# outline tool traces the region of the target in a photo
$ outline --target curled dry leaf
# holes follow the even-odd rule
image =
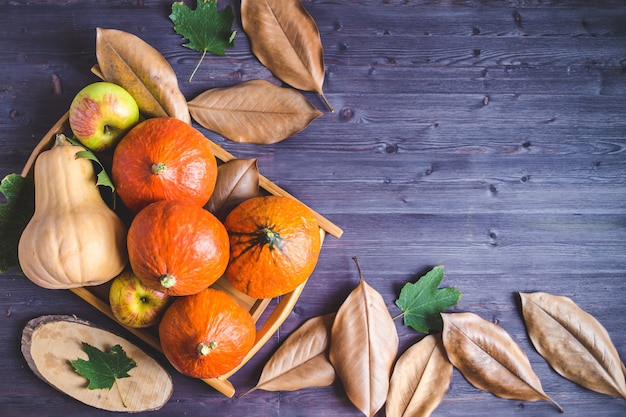
[[[233,86],[211,89],[202,93],[188,103],[189,110],[194,120],[204,127],[218,133],[235,142],[243,142],[261,144],[268,144],[278,142],[302,130],[322,114],[300,93],[294,89],[278,87],[264,80],[251,80]]]
[[[325,315],[312,318],[308,320],[289,336],[272,356],[264,367],[257,385],[243,395],[258,389],[270,391],[292,391],[305,388],[327,386],[333,383],[336,377],[334,369],[327,358],[331,327],[336,313],[331,313]]]
[[[442,337],[447,355],[450,361],[472,385],[499,397],[524,401],[533,401],[544,400],[552,402],[562,411],[561,407],[543,391],[540,380],[534,372],[525,353],[513,340],[506,331],[496,324],[487,321],[473,313],[442,313],[444,325]]]
[[[537,350],[560,375],[591,390],[605,394],[626,399],[626,386],[623,363],[605,328],[591,315],[583,310],[567,297],[537,292],[535,293],[520,293],[523,315],[530,338]]]
[[[339,309],[331,330],[330,359],[349,399],[365,415],[371,417],[384,405],[388,393],[391,371],[397,354],[399,341],[394,322],[381,295],[365,282],[359,266],[360,283],[349,295]]]
[[[211,197],[204,207],[223,221],[230,211],[241,202],[249,198],[254,197],[259,195],[259,186],[260,178],[257,163],[257,159],[233,159],[218,166],[218,173],[215,188]]]
[[[386,406],[386,417],[427,417],[439,406],[449,388],[453,373],[453,367],[446,355],[440,335],[431,334],[426,336],[403,353],[397,361],[390,382],[390,386]]]
[[[319,32],[315,21],[303,6],[300,0],[241,0],[241,7],[242,26],[249,38],[252,51],[262,64],[281,80],[295,88],[307,91],[313,91],[321,95],[329,109],[333,110],[323,94],[324,72],[324,64],[323,51]]]
[[[135,98],[141,112],[148,117],[161,117],[170,116],[191,123],[186,100],[179,88],[177,78],[172,68],[162,55],[155,49],[137,36],[120,30],[97,28],[96,39],[96,55],[98,66],[95,71],[105,80],[122,86]]]

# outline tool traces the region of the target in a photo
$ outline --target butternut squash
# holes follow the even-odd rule
[[[126,236],[127,228],[117,214],[108,207],[102,198],[96,184],[94,168],[91,161],[75,156],[83,147],[72,145],[63,135],[58,135],[52,148],[41,153],[36,160],[34,171],[35,195],[35,212],[22,234],[18,246],[18,258],[23,272],[31,281],[45,288],[62,289],[102,284],[117,276],[127,264]]]

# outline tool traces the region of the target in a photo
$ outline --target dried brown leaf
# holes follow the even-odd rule
[[[626,399],[626,386],[623,363],[607,331],[595,317],[583,310],[568,297],[553,295],[541,292],[521,293],[523,315],[530,338],[537,350],[560,375],[591,390],[605,394]]]
[[[325,76],[323,50],[319,32],[315,21],[303,6],[300,0],[241,0],[241,16],[243,28],[249,38],[252,51],[262,64],[281,80],[295,88],[320,94],[332,112],[332,108],[327,101],[322,90]]]
[[[217,179],[213,193],[205,208],[223,221],[230,211],[241,202],[252,197],[258,196],[260,192],[259,186],[260,178],[257,163],[257,159],[234,159],[221,164],[218,168]]]
[[[446,355],[440,335],[429,334],[405,351],[397,361],[390,381],[390,386],[386,406],[386,417],[428,417],[439,406],[449,388],[453,373],[453,367]]]
[[[204,127],[217,133],[235,142],[241,142],[261,144],[268,144],[281,141],[302,130],[322,114],[299,92],[291,88],[278,87],[264,80],[251,80],[233,86],[210,89],[200,94],[188,103],[189,110],[194,120]]]
[[[327,386],[333,383],[336,377],[335,371],[327,358],[331,327],[336,313],[331,313],[311,318],[304,323],[289,336],[272,356],[264,367],[257,385],[248,392],[258,389],[270,391],[292,391],[305,388]]]
[[[487,321],[473,313],[442,313],[444,325],[442,338],[447,355],[450,361],[464,376],[475,387],[493,394],[499,397],[524,401],[533,401],[544,400],[552,402],[562,411],[561,407],[544,392],[539,379],[534,372],[526,355],[519,345],[515,343],[508,333],[498,325]]]
[[[179,88],[177,78],[171,66],[157,50],[135,35],[120,30],[97,28],[96,39],[96,56],[98,64],[97,70],[105,81],[115,83],[125,88],[135,98],[141,112],[148,117],[161,117],[170,116],[191,123],[186,100]]]
[[[380,293],[366,283],[359,267],[360,283],[349,295],[339,309],[332,327],[329,357],[349,399],[361,412],[370,417],[382,408],[386,400],[392,368],[397,354],[399,339],[393,320]]]

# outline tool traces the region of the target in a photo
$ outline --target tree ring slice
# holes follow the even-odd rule
[[[154,359],[138,347],[121,337],[74,316],[58,315],[47,315],[30,320],[22,332],[21,350],[31,370],[40,378],[58,390],[90,406],[110,411],[131,412],[151,411],[161,408],[171,397],[173,390],[171,376]],[[136,360],[137,367],[129,371],[130,377],[117,380],[124,402],[116,388],[91,390],[87,388],[89,381],[74,371],[70,361],[81,358],[87,360],[87,355],[82,349],[82,341],[107,352],[111,347],[120,344],[129,358]]]

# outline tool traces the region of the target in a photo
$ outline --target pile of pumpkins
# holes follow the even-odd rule
[[[35,213],[23,232],[18,247],[20,266],[29,279],[42,287],[55,289],[99,285],[130,274],[144,287],[158,292],[171,299],[156,324],[163,352],[175,369],[186,375],[198,378],[213,378],[226,374],[240,363],[256,341],[255,323],[249,312],[238,304],[230,294],[210,286],[224,275],[235,289],[254,298],[273,298],[292,291],[309,277],[315,267],[321,247],[319,226],[311,210],[293,198],[272,195],[252,197],[240,203],[222,221],[204,207],[214,192],[218,174],[218,163],[207,138],[190,124],[172,117],[155,117],[137,121],[112,148],[111,178],[117,195],[131,216],[125,221],[104,201],[97,185],[93,162],[76,155],[86,149],[58,134],[54,146],[38,155],[34,170],[35,192]]]

